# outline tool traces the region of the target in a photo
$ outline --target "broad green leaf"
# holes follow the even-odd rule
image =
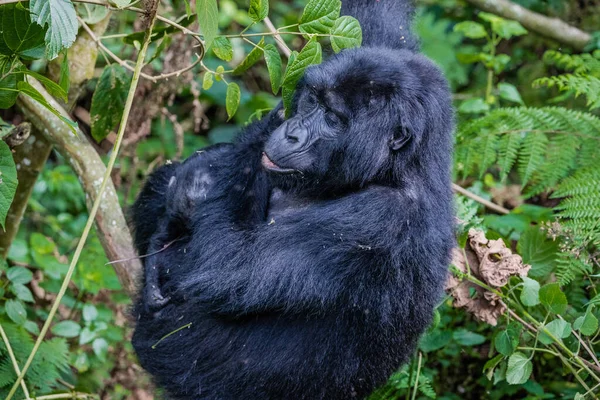
[[[260,22],[268,16],[269,8],[269,0],[251,0],[250,3],[248,14],[251,19],[256,22]]]
[[[93,304],[85,304],[83,308],[82,314],[84,321],[89,322],[91,322],[95,320],[98,316],[98,312],[96,308]]]
[[[132,0],[109,0],[109,2],[113,4],[117,7],[120,8],[124,8],[129,6],[132,2]]]
[[[227,37],[219,36],[214,39],[213,43],[212,50],[217,57],[223,60],[228,62],[232,60],[233,56],[233,48],[231,43]]]
[[[482,335],[469,331],[465,329],[457,329],[453,334],[453,339],[459,344],[463,346],[473,346],[481,344],[485,342],[486,338]]]
[[[586,313],[582,316],[578,317],[573,324],[573,328],[580,331],[583,335],[587,336],[591,336],[595,334],[598,329],[599,324],[598,320],[592,312],[593,305],[587,308]]]
[[[0,140],[0,224],[4,230],[5,220],[15,195],[18,182],[17,177],[17,172],[12,153],[8,145],[4,141]]]
[[[28,269],[23,267],[12,267],[8,269],[6,274],[8,279],[14,284],[26,284],[32,281],[33,276],[32,272]]]
[[[264,37],[259,42],[248,54],[245,58],[233,71],[233,75],[240,75],[252,66],[257,62],[258,62],[263,54],[263,48],[265,47],[264,42]]]
[[[18,300],[12,299],[8,299],[5,304],[5,309],[7,314],[10,319],[18,325],[21,325],[25,323],[27,319],[27,314],[24,306],[22,302]]]
[[[32,293],[29,288],[22,284],[13,284],[12,286],[12,290],[19,300],[32,303],[34,302],[34,299]]]
[[[17,83],[24,81],[24,74],[21,73],[24,68],[20,61],[16,58],[11,58],[0,55],[0,109],[8,109],[14,105],[18,96]]]
[[[42,58],[44,54],[45,44],[44,40],[45,30],[37,24],[31,21],[31,16],[27,10],[14,4],[8,4],[0,6],[0,26],[2,27],[0,31],[0,54],[8,56],[16,55],[22,58],[29,59],[37,59]]]
[[[75,40],[78,29],[77,15],[73,3],[69,0],[30,0],[31,20],[43,27],[47,27],[45,38],[47,58],[51,60],[57,57],[60,51],[70,47]]]
[[[290,110],[293,98],[293,94],[296,88],[297,83],[302,77],[307,67],[311,65],[321,63],[322,59],[322,51],[321,46],[315,39],[311,39],[294,59],[289,61],[283,81],[284,94],[283,98],[284,106],[287,113]]]
[[[64,101],[68,101],[68,94],[61,86],[45,76],[35,72],[23,68],[22,72],[26,75],[31,76],[38,80],[42,84],[43,84],[46,89],[51,95],[60,99]]]
[[[506,379],[508,383],[513,385],[526,383],[529,378],[531,374],[532,370],[532,364],[528,357],[524,354],[520,352],[516,352],[510,356],[506,373]]]
[[[527,31],[519,22],[502,18],[493,14],[484,12],[480,12],[477,16],[481,19],[487,21],[491,23],[492,29],[497,35],[504,39],[509,39],[514,36],[519,36],[524,35],[528,33]]]
[[[75,322],[70,320],[65,320],[67,321],[62,321],[58,323],[51,328],[51,331],[54,335],[69,338],[77,337],[81,333],[81,329],[80,325]]]
[[[458,110],[460,113],[471,114],[483,113],[490,110],[490,106],[483,99],[479,98],[471,99],[465,101],[459,106]]]
[[[470,21],[466,21],[458,23],[454,27],[454,31],[462,33],[465,36],[472,39],[478,39],[486,37],[487,33],[484,26],[478,23]]]
[[[222,81],[224,72],[225,71],[223,66],[219,65],[216,69],[215,72],[215,76],[214,76],[217,81]]]
[[[228,115],[228,119],[232,118],[236,112],[240,102],[241,94],[239,86],[236,83],[232,82],[228,84],[226,96],[226,110]]]
[[[520,297],[521,303],[526,306],[530,307],[538,305],[540,302],[539,296],[540,284],[535,280],[527,277],[523,277],[523,288]]]
[[[336,20],[339,16],[341,8],[341,0],[309,0],[301,16],[299,28],[302,33],[311,34],[328,34],[333,27]]]
[[[23,325],[24,328],[29,332],[34,335],[39,335],[40,331],[40,330],[37,324],[33,321],[27,320]]]
[[[518,253],[523,257],[523,262],[532,266],[528,274],[533,277],[542,278],[552,272],[556,264],[556,259],[558,251],[558,243],[550,239],[536,226],[531,226],[520,237],[517,247]]]
[[[563,339],[569,337],[572,331],[571,324],[561,319],[556,319],[545,325],[545,329],[553,336],[557,339]],[[553,339],[543,331],[541,330],[539,335],[539,339],[543,344],[548,345],[555,343]]]
[[[339,53],[343,49],[351,48],[360,46],[362,42],[362,31],[359,22],[355,18],[348,16],[342,16],[336,20],[332,29],[330,39],[332,47],[335,53]]]
[[[89,343],[96,338],[96,332],[93,331],[88,327],[87,326],[82,329],[80,334],[79,337],[79,344],[81,345]]]
[[[64,91],[64,92],[68,94],[70,87],[70,70],[67,51],[63,51],[63,58],[61,62],[59,81],[59,85]]]
[[[488,380],[492,380],[494,373],[494,371],[497,366],[504,358],[503,354],[498,354],[493,358],[487,361],[483,368],[483,373],[484,371]]]
[[[518,90],[514,85],[506,83],[499,83],[498,86],[499,96],[503,99],[511,102],[516,103],[523,105],[524,103],[522,98]]]
[[[88,24],[96,24],[102,20],[108,15],[109,11],[108,7],[103,6],[84,3],[78,3],[76,6],[77,11],[81,18]]]
[[[445,346],[449,343],[452,338],[451,332],[439,330],[435,330],[431,332],[424,335],[421,339],[419,344],[419,348],[424,352],[430,352],[438,350]]]
[[[58,111],[45,99],[41,93],[27,82],[23,81],[24,82],[18,82],[17,88],[20,92],[25,94],[37,101],[41,104],[58,118],[66,124],[67,124],[73,133],[77,133],[77,124],[68,118],[64,116]]]
[[[561,314],[565,312],[568,304],[567,299],[565,295],[561,290],[558,283],[552,283],[544,285],[540,290],[539,295],[541,304],[547,307],[552,311],[557,314]]]
[[[98,81],[96,88],[93,95],[90,113],[92,133],[93,138],[98,142],[104,139],[117,125],[121,120],[125,103],[131,80],[130,76],[124,67],[116,64],[113,64],[105,67],[101,76]]]
[[[206,48],[210,48],[211,45],[218,32],[218,11],[217,0],[196,0],[196,10],[200,31],[204,38]]]
[[[515,323],[511,323],[506,329],[497,334],[494,340],[494,344],[497,351],[501,354],[505,356],[509,356],[514,353],[518,345],[519,341],[519,337],[521,330],[521,326]]]
[[[92,346],[94,353],[99,359],[103,361],[106,359],[106,355],[108,350],[108,343],[105,339],[101,338],[98,338],[93,341]]]
[[[214,80],[213,82],[214,73],[213,73],[209,71],[206,71],[203,77],[203,82],[202,86],[203,90],[208,90],[212,87]]]
[[[283,76],[282,63],[281,57],[276,47],[272,44],[267,44],[264,48],[264,55],[271,83],[272,90],[275,95],[281,86]]]

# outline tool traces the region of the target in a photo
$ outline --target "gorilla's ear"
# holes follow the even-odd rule
[[[404,126],[403,126],[396,130],[389,142],[389,146],[392,151],[397,151],[404,147],[412,138],[411,130]]]

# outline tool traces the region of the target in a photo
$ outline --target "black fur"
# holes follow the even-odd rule
[[[289,399],[305,400],[364,398],[410,357],[441,295],[453,240],[450,176],[451,137],[453,126],[450,96],[444,77],[430,61],[415,52],[418,42],[410,35],[401,40],[396,29],[400,23],[407,32],[412,9],[407,2],[395,0],[345,0],[343,11],[360,19],[365,40],[363,48],[344,51],[318,66],[309,69],[299,86],[290,120],[282,122],[279,109],[244,130],[235,144],[207,149],[180,165],[167,165],[152,175],[132,209],[136,245],[140,254],[151,253],[145,260],[145,287],[136,309],[137,323],[133,343],[142,365],[176,399],[246,400]]]

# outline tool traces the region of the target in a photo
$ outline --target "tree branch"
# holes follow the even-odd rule
[[[529,10],[508,0],[465,0],[469,3],[480,9],[520,23],[527,29],[540,35],[570,46],[578,50],[582,51],[592,38],[590,34],[568,24],[560,19],[548,17],[538,13]]]

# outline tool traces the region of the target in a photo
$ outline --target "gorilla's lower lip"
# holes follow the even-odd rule
[[[262,155],[261,164],[262,162],[263,167],[269,171],[280,173],[291,173],[296,171],[294,169],[282,168],[280,167],[271,160],[265,152],[263,152]]]

